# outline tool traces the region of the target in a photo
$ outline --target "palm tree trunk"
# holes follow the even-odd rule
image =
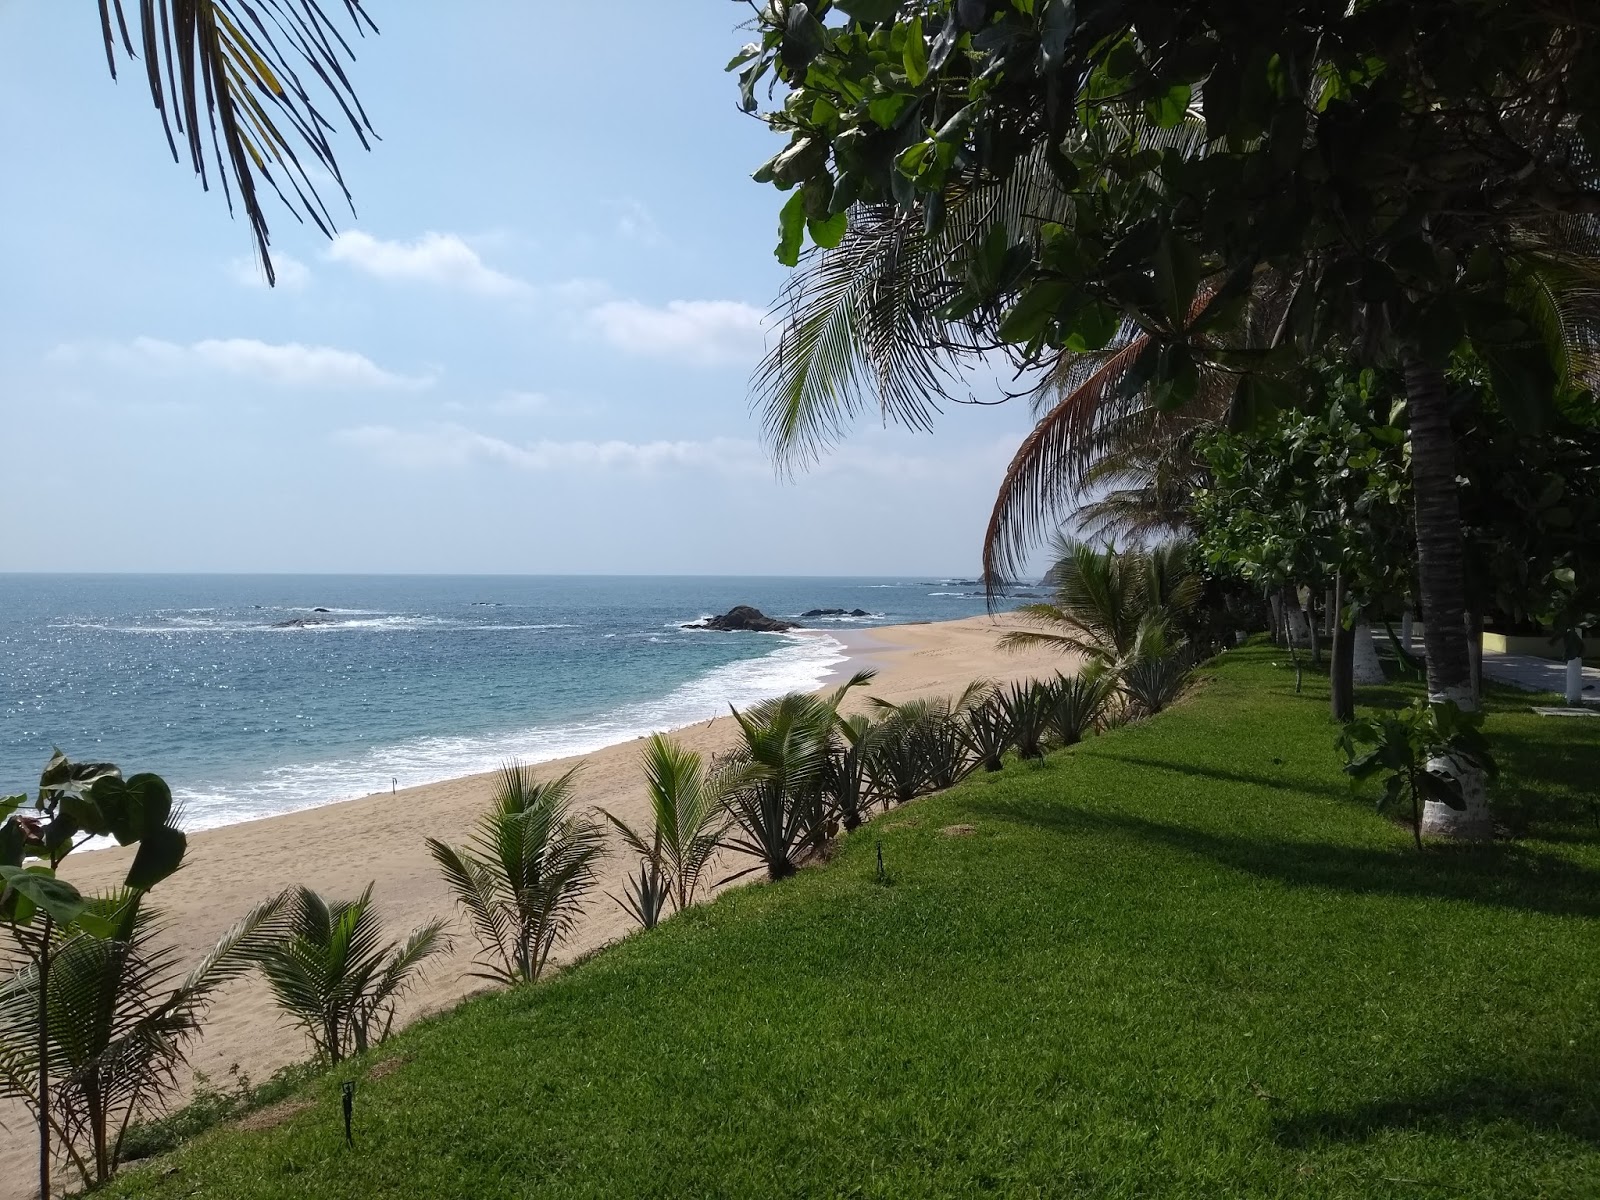
[[[1369,686],[1385,683],[1385,676],[1377,654],[1370,624],[1362,611],[1358,610],[1352,632],[1353,652],[1353,664],[1352,677],[1354,683]]]
[[[1412,467],[1420,600],[1426,617],[1424,633],[1429,694],[1436,701],[1453,701],[1464,710],[1477,709],[1467,645],[1464,564],[1455,454],[1443,374],[1440,369],[1408,351],[1405,372],[1412,441]],[[1440,763],[1460,781],[1466,806],[1460,811],[1432,800],[1427,803],[1423,819],[1423,832],[1458,838],[1485,838],[1493,835],[1483,774],[1454,763]]]

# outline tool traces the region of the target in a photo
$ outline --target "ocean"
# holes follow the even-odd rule
[[[199,830],[491,769],[513,757],[530,763],[581,753],[657,730],[690,724],[773,695],[816,687],[845,659],[841,642],[825,635],[694,632],[679,626],[744,603],[789,620],[812,608],[863,609],[870,616],[808,619],[808,628],[825,631],[971,616],[986,610],[973,583],[934,577],[870,578],[0,575],[0,795],[32,789],[54,746],[76,759],[114,761],[127,772],[155,771],[173,786],[186,828]]]

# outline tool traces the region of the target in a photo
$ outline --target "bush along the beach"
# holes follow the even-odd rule
[[[962,734],[969,749],[986,772],[997,772],[1003,769],[1004,755],[1014,747],[1013,731],[1004,707],[997,694],[991,689],[982,701],[976,704],[966,713],[961,725]]]
[[[466,850],[429,837],[426,844],[460,905],[467,912],[483,951],[478,976],[507,984],[537,981],[553,949],[572,932],[585,898],[596,882],[596,869],[605,852],[603,827],[571,812],[576,769],[545,783],[536,782],[529,770],[514,761],[503,768],[493,805],[479,821],[477,835]]]
[[[664,913],[668,898],[679,912],[692,903],[706,868],[729,824],[722,805],[721,782],[716,772],[708,772],[701,755],[658,733],[649,739],[642,760],[652,810],[653,830],[647,837],[610,812],[600,810],[640,859],[639,874],[630,878],[626,898],[618,902],[645,927],[652,927]]]
[[[416,929],[403,944],[382,942],[382,928],[370,885],[352,901],[330,901],[310,889],[300,888],[285,898],[285,929],[254,954],[280,1008],[306,1031],[318,1055],[333,1065],[384,1040],[392,1027],[395,1002],[411,983],[424,960],[448,946],[442,919]]]
[[[1086,667],[1075,676],[1058,675],[1054,683],[1040,685],[1048,690],[1044,698],[1047,726],[1055,742],[1061,746],[1075,745],[1095,727],[1114,691],[1112,678],[1104,671],[1092,665]]]
[[[54,928],[47,986],[53,1110],[61,1120],[62,1149],[89,1188],[107,1183],[126,1156],[125,1134],[133,1121],[154,1116],[177,1087],[179,1070],[217,988],[251,970],[255,952],[276,932],[283,896],[264,902],[228,931],[187,974],[180,975],[175,952],[159,944],[163,924],[140,890],[123,889],[87,900],[92,928]],[[36,1043],[37,1021],[9,1019],[34,1011],[40,995],[38,970],[26,963],[0,989],[0,1077],[11,1065],[27,1063]]]
[[[862,714],[839,719],[837,728],[839,744],[832,750],[826,773],[826,788],[845,831],[852,831],[859,827],[869,814],[873,799],[869,765],[881,728]]]
[[[39,1141],[38,1194],[50,1196],[53,1143],[58,1143],[88,1183],[97,1177],[95,1168],[80,1150],[70,1116],[60,1108],[65,1093],[56,1073],[75,1067],[63,1040],[66,1021],[81,1015],[75,1006],[92,1001],[76,994],[59,995],[53,974],[63,951],[81,937],[92,937],[113,948],[120,928],[104,904],[92,902],[56,873],[64,860],[93,837],[112,837],[122,846],[138,846],[123,885],[131,892],[147,891],[180,867],[187,841],[173,821],[172,792],[159,776],[147,773],[126,777],[110,763],[74,763],[57,750],[42,772],[34,798],[19,793],[0,800],[0,920],[8,930],[11,974],[0,995],[0,1037],[17,1051],[0,1061],[0,1083],[8,1095],[23,1100],[36,1121]]]
[[[1376,808],[1380,813],[1393,806],[1407,803],[1416,848],[1421,851],[1423,805],[1431,800],[1459,810],[1466,806],[1456,772],[1469,769],[1493,777],[1498,771],[1481,730],[1482,714],[1462,711],[1454,702],[1417,701],[1407,708],[1346,723],[1336,742],[1348,761],[1344,769],[1356,782],[1381,776],[1384,787]]]
[[[758,859],[757,865],[729,876],[724,883],[764,868],[770,881],[785,878],[796,871],[802,847],[811,835],[811,804],[821,791],[830,756],[834,710],[810,696],[791,694],[734,715],[740,731],[740,741],[726,765],[724,804],[731,822],[727,846]]]
[[[1000,693],[997,698],[1011,731],[1011,738],[1020,758],[1037,760],[1044,757],[1043,741],[1048,735],[1050,727],[1051,689],[1048,683],[1041,681],[1017,681]]]

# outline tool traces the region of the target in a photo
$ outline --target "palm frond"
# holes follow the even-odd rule
[[[100,0],[100,14],[108,67],[116,79],[118,42],[128,58],[143,57],[149,90],[175,161],[179,159],[178,137],[183,139],[189,163],[208,191],[213,169],[231,209],[236,188],[269,283],[276,281],[270,253],[270,233],[257,188],[271,188],[294,216],[331,236],[333,223],[315,177],[325,172],[348,205],[351,201],[328,135],[335,127],[318,107],[318,94],[331,99],[364,149],[375,135],[345,72],[345,62],[354,60],[351,47],[316,0],[140,0],[138,50],[130,35],[122,0]],[[360,35],[378,30],[358,0],[342,0],[352,27]]]

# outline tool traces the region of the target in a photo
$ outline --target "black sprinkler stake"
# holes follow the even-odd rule
[[[353,1148],[352,1124],[353,1112],[353,1102],[356,1084],[352,1081],[344,1081],[342,1085],[342,1107],[345,1135],[347,1146]]]

